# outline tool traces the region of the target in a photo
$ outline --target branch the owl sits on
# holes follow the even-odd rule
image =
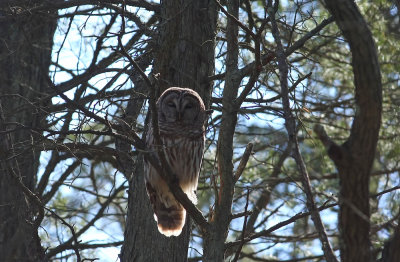
[[[205,138],[205,122],[207,115],[204,104],[200,96],[194,91],[187,88],[171,87],[162,93],[157,102],[159,133],[162,145],[155,145],[153,130],[151,124],[146,135],[146,148],[153,151],[160,150],[164,150],[167,161],[172,170],[177,176],[179,184],[183,191],[195,205],[197,202],[196,192],[200,168],[202,163]],[[144,169],[146,189],[154,212],[154,217],[157,223],[159,231],[166,236],[179,236],[185,223],[186,211],[171,193],[167,184],[156,170],[146,159],[144,162]]]

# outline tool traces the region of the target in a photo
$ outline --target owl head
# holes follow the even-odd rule
[[[158,117],[159,123],[168,124],[168,125],[173,124],[177,126],[184,126],[203,127],[206,119],[206,112],[204,104],[201,98],[198,93],[192,90],[187,88],[172,87],[164,91],[160,97],[157,102],[158,112]]]

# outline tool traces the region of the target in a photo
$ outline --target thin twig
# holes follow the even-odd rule
[[[277,45],[276,54],[280,76],[280,80],[282,99],[283,111],[284,109],[285,126],[287,130],[290,142],[291,140],[294,146],[293,151],[293,157],[295,160],[302,177],[302,183],[306,197],[306,206],[311,213],[311,217],[313,221],[319,236],[325,256],[328,262],[336,262],[337,260],[334,254],[325,230],[324,224],[323,224],[314,200],[308,173],[300,152],[297,137],[295,120],[290,107],[288,83],[288,65],[287,65],[285,52],[281,41],[280,34],[275,17],[275,13],[272,7],[272,0],[268,0],[268,12],[271,19],[272,30],[272,34]],[[279,1],[275,1],[274,6],[278,5]]]
[[[286,220],[282,221],[267,229],[250,235],[241,240],[226,243],[225,248],[228,249],[241,244],[243,242],[248,242],[257,238],[270,235],[273,232],[298,220],[300,219],[311,215],[311,212],[301,212],[297,214]],[[322,206],[317,210],[320,211],[334,207],[338,205],[338,203],[333,203],[331,204]]]
[[[248,187],[247,190],[246,199],[245,210],[244,212],[246,213],[243,224],[241,236],[241,243],[239,246],[237,250],[234,258],[233,261],[234,262],[238,261],[239,258],[241,253],[242,248],[245,243],[245,239],[247,223],[247,219],[248,217],[247,212],[248,208],[250,191]]]
[[[71,245],[71,247],[74,251],[76,255],[77,262],[80,262],[81,260],[81,259],[78,246],[80,242],[78,239],[73,225],[71,225],[68,223],[60,216],[56,213],[50,209],[46,207],[43,208],[45,209],[49,212],[55,217],[59,220],[61,221],[61,223],[68,227],[70,229],[72,236],[73,241],[74,239],[75,245]],[[47,253],[46,256],[48,255]]]
[[[242,174],[246,166],[253,149],[253,145],[252,143],[248,143],[240,161],[240,162],[234,175],[234,182],[237,182]]]
[[[221,10],[225,15],[231,19],[240,27],[247,33],[253,37],[254,40],[257,37],[255,33],[250,29],[242,23],[234,16],[227,11],[218,0],[215,0],[215,1]]]

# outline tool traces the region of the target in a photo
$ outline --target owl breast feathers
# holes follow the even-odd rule
[[[160,134],[160,138],[162,145],[154,145],[154,139],[151,125],[146,135],[146,148],[154,152],[158,150],[164,149],[167,161],[172,170],[177,176],[180,186],[191,201],[195,204],[197,203],[196,192],[199,174],[202,161],[205,138],[205,129],[204,125],[207,116],[204,104],[200,97],[195,91],[185,88],[172,87],[163,92],[157,102],[158,120]],[[161,233],[167,236],[179,236],[185,223],[186,211],[180,203],[178,202],[170,191],[167,184],[153,167],[145,159],[144,166],[145,180],[147,192],[154,212],[154,217],[157,222],[158,228]]]

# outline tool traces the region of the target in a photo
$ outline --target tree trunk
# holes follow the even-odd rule
[[[371,261],[372,257],[371,251],[370,232],[369,187],[369,180],[379,134],[382,106],[382,96],[381,77],[376,48],[371,33],[356,4],[349,0],[330,0],[325,2],[327,8],[331,13],[350,46],[355,87],[355,114],[350,135],[346,142],[340,146],[333,143],[328,147],[328,154],[334,162],[339,172],[340,190],[339,198],[340,202],[339,222],[340,234],[340,244],[341,258],[343,262]]]
[[[160,89],[159,93],[172,86],[188,87],[198,92],[203,99],[207,109],[210,103],[212,84],[208,79],[214,72],[214,55],[217,9],[214,1],[195,1],[187,0],[183,1],[170,0],[161,2],[161,19],[159,29],[159,37],[156,50],[153,72],[158,75]],[[156,224],[144,185],[142,157],[139,156],[129,189],[129,200],[124,243],[121,252],[121,262],[136,261],[187,261],[189,240],[191,231],[189,216],[187,222],[180,236],[176,237],[165,237],[159,233]]]
[[[162,1],[160,35],[154,68],[154,73],[159,73],[160,83],[160,93],[169,87],[175,86],[191,88],[200,94],[207,108],[209,107],[212,88],[212,82],[209,81],[208,77],[214,74],[215,65],[214,59],[214,55],[217,13],[217,7],[214,1],[167,0]]]
[[[393,262],[400,261],[400,248],[399,250],[400,244],[400,219],[399,219],[396,227],[392,237],[385,244],[384,248],[382,252],[382,257],[380,261],[381,262]]]
[[[49,67],[51,60],[51,49],[57,20],[55,16],[29,13],[30,14],[18,15],[22,10],[26,10],[34,5],[36,1],[19,1],[17,6],[9,1],[1,1],[0,6],[0,11],[3,15],[0,27],[0,106],[0,131],[16,129],[8,134],[0,133],[0,261],[42,261],[44,257],[44,250],[41,245],[37,230],[40,223],[40,216],[37,220],[39,207],[32,202],[23,191],[23,186],[33,192],[36,182],[40,152],[35,152],[31,145],[36,141],[36,136],[27,129],[20,126],[38,128],[44,123],[46,114],[42,107],[44,103],[39,99],[45,95],[47,86],[46,79],[49,73]]]
[[[237,112],[238,108],[233,104],[237,97],[240,84],[240,79],[236,77],[238,68],[239,49],[238,40],[238,35],[239,29],[237,23],[232,19],[228,19],[226,31],[227,45],[225,86],[223,92],[222,105],[223,109],[221,119],[221,126],[219,131],[217,156],[218,166],[218,174],[220,178],[220,187],[214,213],[210,225],[211,229],[205,237],[204,242],[204,261],[208,262],[215,261],[224,261],[225,257],[225,244],[231,220],[231,213],[234,190],[233,157],[233,142],[235,127],[238,119]],[[227,2],[227,11],[233,16],[237,18],[239,13],[239,0],[232,0]]]

